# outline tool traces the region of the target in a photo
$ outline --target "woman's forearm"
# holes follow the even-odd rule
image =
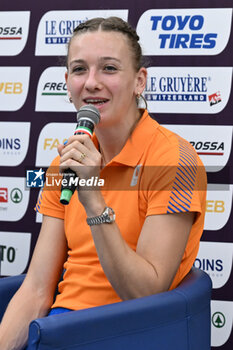
[[[31,321],[37,318],[45,316],[47,313],[51,303],[45,296],[39,295],[36,291],[31,288],[27,286],[22,286],[14,296],[11,300],[8,306],[0,325],[0,349],[9,350],[19,350],[24,349],[27,342],[28,336],[28,328]]]

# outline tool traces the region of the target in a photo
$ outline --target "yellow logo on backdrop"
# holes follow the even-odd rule
[[[21,94],[23,91],[23,84],[19,82],[0,82],[0,92],[3,92],[5,94]]]
[[[62,142],[58,141],[60,140],[56,138],[57,139],[49,138],[45,138],[44,143],[44,147],[43,147],[45,151],[47,149],[52,150],[58,146],[59,144],[63,144],[67,139],[68,138],[64,138]]]
[[[209,213],[221,213],[225,212],[225,202],[221,200],[207,200],[206,203],[206,212]]]

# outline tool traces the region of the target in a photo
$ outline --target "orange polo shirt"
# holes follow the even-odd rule
[[[204,224],[206,188],[206,174],[202,163],[192,146],[186,141],[172,132],[161,126],[145,112],[130,137],[119,154],[112,159],[102,170],[100,176],[104,181],[104,186],[101,191],[108,206],[112,207],[116,214],[116,222],[123,237],[130,247],[135,251],[142,227],[146,217],[150,215],[165,214],[190,211],[197,212],[196,218],[191,230],[182,261],[170,288],[175,288],[189,271],[193,264],[197,254]],[[122,301],[117,294],[106,277],[99,261],[90,229],[86,222],[86,213],[78,198],[76,190],[68,206],[60,204],[60,190],[58,189],[52,191],[45,187],[35,208],[42,214],[58,218],[64,219],[65,232],[69,248],[67,260],[64,265],[65,272],[63,281],[59,285],[59,293],[53,307],[62,307],[76,310]],[[51,164],[52,168],[59,165],[59,156]],[[98,148],[98,141],[93,135],[93,141]]]

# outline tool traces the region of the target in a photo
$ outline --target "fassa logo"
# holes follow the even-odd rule
[[[73,135],[76,125],[75,123],[49,123],[42,129],[39,137],[37,145],[36,162],[36,167],[45,167],[49,166],[54,158],[58,155],[57,148],[58,145],[64,143],[69,137],[69,136]]]
[[[163,9],[152,9],[144,12],[139,20],[137,27],[137,31],[141,39],[142,46],[146,55],[215,55],[221,52],[226,46],[230,36],[232,13],[232,9],[225,9],[171,9],[167,10]],[[216,23],[222,23],[222,26],[216,26]]]
[[[45,137],[44,142],[43,150],[50,150],[50,151],[55,149],[57,150],[58,145],[61,144],[63,144],[66,140],[67,142],[67,138],[63,138],[60,142],[58,138],[46,138]]]

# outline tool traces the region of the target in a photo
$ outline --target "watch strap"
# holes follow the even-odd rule
[[[103,213],[101,215],[94,217],[88,218],[86,219],[87,223],[89,226],[98,225],[104,223],[111,223],[115,221],[115,214],[112,208],[108,207],[105,207]]]

